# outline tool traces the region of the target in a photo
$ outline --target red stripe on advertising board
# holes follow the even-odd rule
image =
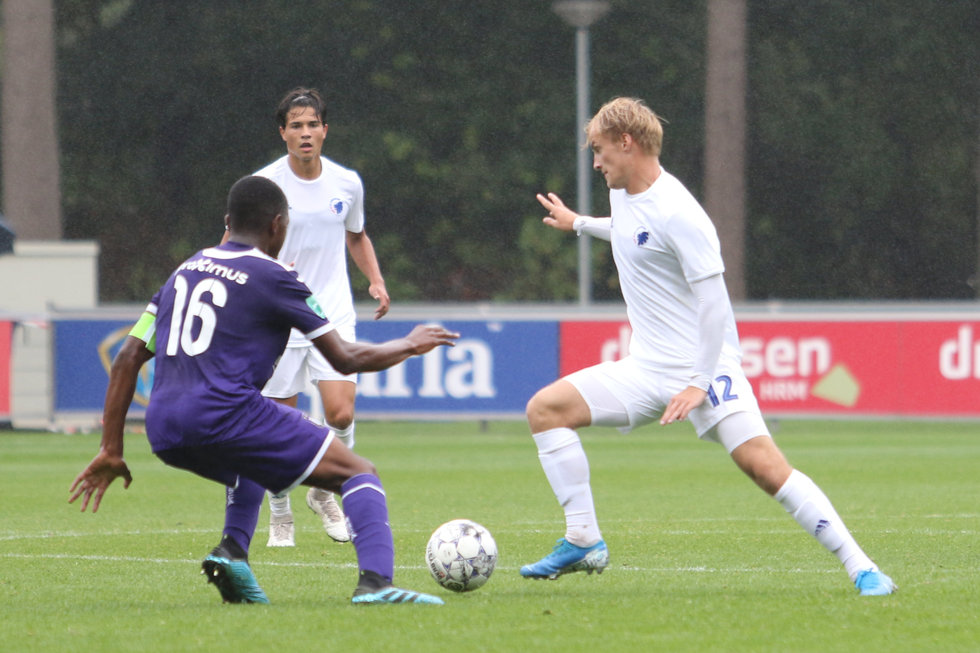
[[[939,416],[980,417],[980,322],[968,321],[808,321],[740,322],[738,326],[743,353],[743,366],[765,413],[810,415]],[[560,370],[562,375],[602,361],[618,359],[627,353],[630,329],[625,322],[566,322],[561,325]]]

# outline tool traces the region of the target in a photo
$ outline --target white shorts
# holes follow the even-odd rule
[[[671,398],[690,384],[690,370],[679,373],[656,371],[640,366],[634,358],[629,356],[618,361],[606,362],[575,372],[565,377],[579,392],[590,408],[593,425],[618,427],[624,433],[642,425],[659,420]],[[770,435],[751,387],[739,363],[734,360],[722,359],[715,371],[715,378],[710,386],[708,396],[702,405],[691,411],[689,418],[699,437],[721,443],[729,453],[742,443],[756,436]],[[733,414],[739,417],[726,421]]]
[[[277,363],[272,376],[261,391],[264,396],[281,399],[295,396],[320,381],[348,381],[357,384],[358,374],[345,375],[336,371],[317,349],[311,344],[299,347],[287,347]],[[336,326],[336,331],[340,337],[349,342],[356,342],[355,325]]]

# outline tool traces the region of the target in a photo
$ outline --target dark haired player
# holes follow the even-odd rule
[[[154,384],[146,414],[147,435],[154,453],[168,465],[185,469],[234,489],[240,478],[279,494],[302,484],[342,493],[347,507],[359,568],[359,581],[351,602],[358,604],[407,603],[442,604],[440,598],[393,587],[394,550],[384,491],[373,464],[352,452],[325,427],[313,424],[296,411],[260,395],[292,327],[304,333],[331,364],[344,372],[381,370],[442,345],[452,345],[457,335],[435,326],[419,326],[403,338],[375,345],[347,342],[337,335],[309,290],[288,267],[273,259],[282,246],[289,222],[286,199],[279,187],[269,179],[253,176],[238,180],[229,193],[226,222],[230,236],[225,244],[200,251],[179,266],[145,309],[151,317],[136,326],[155,324],[156,332],[129,336],[112,366],[104,413],[104,429],[100,451],[72,483],[70,503],[82,496],[82,511],[92,499],[94,513],[110,483],[121,475],[127,488],[133,479],[123,458],[123,425],[139,367],[156,353]],[[254,525],[254,510],[250,522],[238,525],[247,539],[236,533],[234,512],[226,513],[226,530],[221,542],[205,559],[202,568],[227,602],[268,603],[251,570],[245,552]]]
[[[368,294],[378,301],[374,319],[382,318],[388,311],[390,300],[371,239],[365,230],[364,189],[358,173],[321,155],[328,129],[324,99],[316,89],[297,87],[285,94],[276,108],[276,121],[287,153],[254,174],[276,181],[288,199],[292,224],[279,257],[284,263],[294,266],[330,319],[340,337],[353,343],[356,339],[356,319],[347,265],[347,253],[369,282]],[[332,366],[302,334],[294,331],[271,378],[263,389],[263,394],[295,408],[299,393],[311,384],[316,387],[314,409],[322,404],[325,423],[348,448],[354,448],[357,374],[343,373]],[[305,502],[320,519],[325,532],[337,542],[350,540],[345,517],[332,492],[310,487]],[[294,518],[288,494],[280,496],[270,495],[269,546],[294,546]],[[250,490],[239,493],[250,502]]]

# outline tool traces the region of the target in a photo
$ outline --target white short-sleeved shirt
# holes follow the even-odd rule
[[[611,218],[611,245],[632,330],[630,353],[642,366],[674,371],[693,370],[698,348],[698,306],[690,284],[725,271],[716,230],[704,210],[680,181],[663,169],[656,181],[644,192],[631,196],[621,189],[610,190]],[[740,360],[741,354],[733,312],[729,303],[721,355]]]
[[[315,181],[298,178],[288,166],[288,154],[255,173],[276,182],[284,192],[288,201],[290,222],[284,244],[279,255],[279,260],[288,265],[293,265],[301,278],[311,289],[324,312],[335,326],[354,325],[356,320],[346,258],[346,232],[361,232],[364,227],[364,194],[362,181],[356,171],[344,167],[321,156],[322,173]],[[290,337],[288,347],[309,346],[309,341],[295,330]]]

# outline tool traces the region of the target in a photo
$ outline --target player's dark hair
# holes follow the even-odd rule
[[[247,176],[238,180],[230,189],[227,202],[227,214],[229,218],[229,225],[232,230],[248,233],[259,233],[269,225],[276,215],[287,213],[288,205],[284,193],[276,183],[264,177],[256,176]]]
[[[278,106],[276,112],[276,116],[279,126],[284,128],[290,111],[298,107],[303,108],[312,107],[322,123],[326,123],[326,110],[325,103],[319,92],[314,89],[303,87],[297,87],[290,91],[283,97]]]

